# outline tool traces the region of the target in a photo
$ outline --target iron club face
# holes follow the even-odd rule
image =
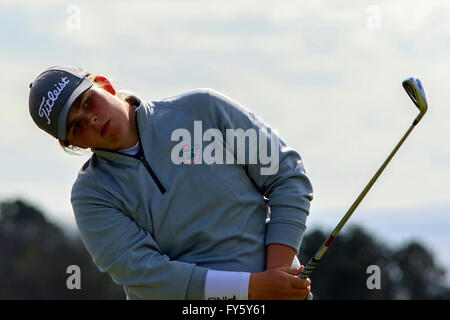
[[[420,112],[418,116],[413,123],[417,124],[424,115],[428,109],[428,105],[423,86],[418,78],[414,77],[409,77],[402,82],[403,87],[411,99],[418,108]]]

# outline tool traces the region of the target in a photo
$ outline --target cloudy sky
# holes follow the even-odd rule
[[[45,68],[58,64],[72,64],[113,78],[122,87],[150,100],[159,100],[193,88],[210,87],[231,97],[252,110],[279,132],[282,138],[302,155],[307,172],[314,186],[315,196],[308,221],[310,229],[319,226],[331,229],[341,218],[413,121],[418,111],[403,90],[401,80],[414,75],[421,79],[429,101],[429,111],[405,143],[351,219],[349,224],[362,224],[388,244],[399,244],[412,239],[422,240],[450,272],[450,133],[449,82],[446,77],[450,72],[450,4],[446,1],[319,1],[175,0],[127,1],[10,1],[0,0],[1,71],[0,146],[2,151],[0,175],[0,200],[22,197],[48,213],[48,218],[70,229],[76,228],[70,203],[70,190],[79,169],[90,155],[72,156],[65,154],[56,141],[33,124],[28,111],[28,85]]]

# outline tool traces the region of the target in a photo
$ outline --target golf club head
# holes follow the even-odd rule
[[[419,79],[415,77],[410,77],[401,82],[405,90],[414,103],[418,108],[420,112],[419,116],[418,116],[415,121],[417,124],[420,120],[426,112],[428,108],[427,100],[425,94],[423,87]]]

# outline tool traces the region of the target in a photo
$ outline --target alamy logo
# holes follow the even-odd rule
[[[45,116],[47,120],[47,124],[51,124],[50,115],[55,102],[57,100],[59,96],[62,91],[70,81],[66,77],[62,77],[60,82],[54,85],[56,88],[56,90],[50,91],[47,92],[47,97],[43,96],[42,101],[39,108],[39,115],[41,118]]]
[[[71,265],[67,267],[66,272],[66,273],[71,275],[66,279],[66,285],[69,290],[71,290],[75,289],[80,290],[81,288],[81,270],[79,266],[77,265]]]
[[[182,128],[174,130],[171,135],[171,141],[180,141],[172,148],[171,155],[171,159],[174,164],[178,165],[183,163],[188,164],[223,164],[225,155],[225,164],[261,164],[260,175],[273,175],[277,173],[279,169],[279,153],[280,143],[278,135],[271,130],[249,128],[245,131],[242,129],[225,129],[225,139],[221,130],[215,128],[211,128],[203,132],[202,127],[202,121],[194,121],[194,137],[193,141],[189,130]],[[203,149],[203,142],[211,142]],[[270,143],[270,157],[268,154],[268,146]],[[248,161],[245,160],[248,155]],[[246,143],[248,138],[249,144]]]

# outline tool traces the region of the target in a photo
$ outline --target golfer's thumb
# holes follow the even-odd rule
[[[296,275],[300,274],[301,270],[302,271],[301,267],[297,269],[298,268],[283,267],[285,268],[280,268],[280,270],[287,273],[292,275]]]

